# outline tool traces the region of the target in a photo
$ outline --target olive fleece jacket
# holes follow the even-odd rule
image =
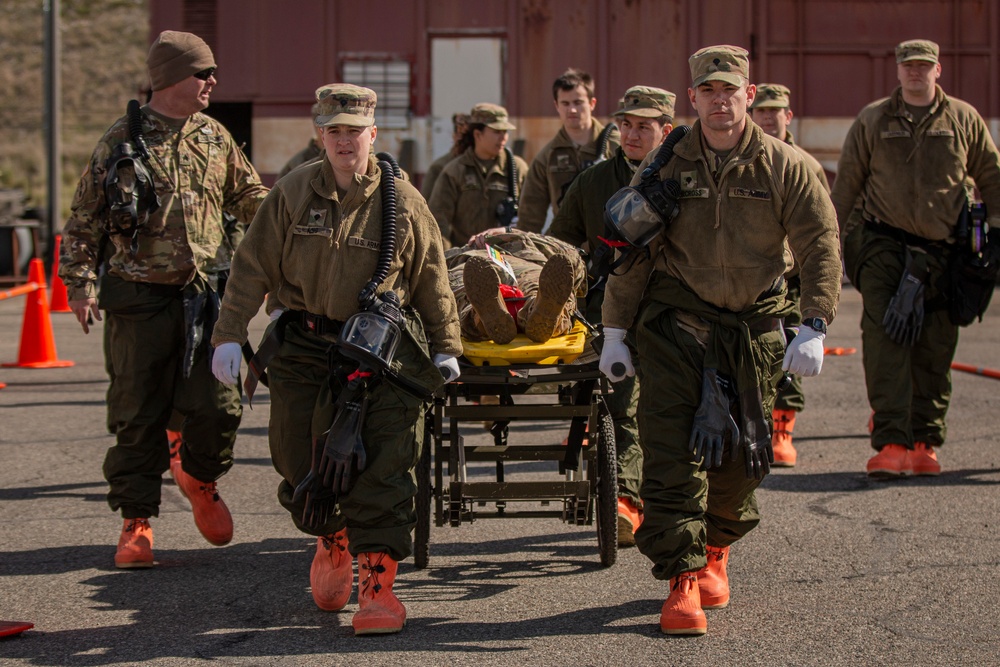
[[[300,167],[281,180],[264,200],[233,260],[230,278],[212,339],[213,346],[226,342],[241,343],[247,339],[247,323],[258,311],[266,293],[275,291],[282,306],[344,321],[358,311],[358,293],[371,278],[376,268],[382,233],[381,171],[371,157],[366,175],[357,175],[341,201],[328,159]],[[460,355],[462,351],[457,306],[449,284],[439,229],[418,191],[408,183],[396,178],[396,247],[388,275],[377,291],[394,290],[403,306],[413,306],[421,318],[429,340],[432,354]]]
[[[557,134],[534,158],[528,172],[520,202],[518,227],[527,231],[539,233],[543,228],[550,205],[554,216],[558,213],[560,200],[563,196],[563,187],[572,181],[581,171],[583,163],[596,161],[598,157],[611,158],[620,144],[620,134],[616,127],[610,131],[603,156],[597,156],[597,140],[605,126],[595,118],[592,125],[591,137],[587,145],[577,146],[563,127]]]
[[[947,96],[938,85],[935,100],[926,116],[915,126],[903,101],[901,88],[897,88],[890,97],[874,102],[862,110],[845,139],[832,196],[844,238],[850,230],[845,228],[858,197],[862,196],[864,216],[932,241],[941,241],[949,237],[967,200],[969,177],[974,181],[987,207],[991,228],[1000,225],[1000,156],[983,119],[973,107],[964,101]]]
[[[793,266],[791,248],[801,267],[803,317],[820,316],[830,323],[835,315],[840,292],[841,263],[837,225],[833,206],[820,181],[795,149],[765,133],[747,117],[747,127],[740,142],[718,169],[717,183],[705,158],[700,122],[676,145],[673,158],[660,171],[660,178],[675,178],[681,185],[680,213],[649,245],[651,259],[641,259],[622,276],[612,275],[608,281],[603,309],[604,326],[628,329],[632,324],[653,270],[672,275],[707,304],[736,313],[746,310],[774,286],[776,281]],[[631,184],[638,183],[644,167],[656,154],[651,154],[640,166]]]

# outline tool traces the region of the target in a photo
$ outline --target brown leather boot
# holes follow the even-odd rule
[[[570,258],[565,255],[557,254],[548,259],[542,269],[538,281],[538,290],[530,313],[524,324],[525,333],[533,342],[544,343],[553,336],[555,327],[573,291],[574,268]]]
[[[486,332],[495,343],[501,345],[509,343],[517,334],[517,325],[507,309],[499,289],[500,282],[499,277],[490,260],[484,257],[475,256],[468,259],[463,268],[463,281],[468,299]]]
[[[358,555],[359,588],[358,595],[359,610],[351,620],[356,635],[397,633],[402,629],[406,621],[406,609],[391,590],[397,571],[398,563],[384,553],[363,553]]]
[[[773,467],[794,467],[796,463],[797,453],[792,443],[793,433],[797,411],[777,409],[772,412],[774,427],[772,438],[772,447],[774,459]]]
[[[348,604],[352,591],[353,583],[352,557],[347,549],[348,543],[346,527],[333,535],[317,538],[316,552],[310,568],[310,582],[313,598],[317,606],[323,611],[338,611]]]
[[[702,609],[714,609],[728,607],[730,596],[730,590],[727,572],[727,567],[730,547],[717,547],[709,545],[706,548],[707,566],[697,572]]]
[[[686,572],[670,579],[671,593],[661,609],[660,626],[662,631],[667,634],[678,635],[704,635],[707,631],[707,620],[701,605],[698,581],[695,572]]]

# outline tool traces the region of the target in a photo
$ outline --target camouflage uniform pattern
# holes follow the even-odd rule
[[[443,239],[453,246],[463,246],[475,234],[498,225],[495,208],[508,196],[507,181],[507,152],[502,152],[488,168],[484,168],[471,147],[446,166],[438,179],[428,203],[430,209],[440,228]],[[521,157],[513,156],[518,170],[517,189],[521,192],[527,171],[527,164]]]
[[[587,145],[577,146],[564,128],[536,155],[528,172],[520,202],[518,227],[527,231],[541,232],[550,206],[554,215],[558,214],[559,202],[563,195],[563,188],[577,176],[584,162],[595,162],[598,157],[611,158],[620,144],[620,135],[616,127],[610,132],[603,157],[597,155],[597,140],[604,126],[596,117],[593,121],[591,137]]]
[[[571,316],[577,308],[577,299],[586,295],[586,267],[578,249],[557,239],[514,229],[510,231],[486,237],[486,243],[502,253],[516,276],[512,278],[500,269],[501,282],[519,288],[525,296],[524,306],[518,311],[517,320],[518,330],[523,332],[525,324],[533,310],[539,284],[539,276],[546,261],[554,255],[561,254],[570,257],[574,266],[574,292],[567,301],[554,329],[554,336],[563,335],[572,328]],[[449,270],[449,282],[457,301],[463,338],[473,341],[489,340],[490,336],[477,317],[467,297],[463,277],[465,263],[470,257],[477,256],[488,257],[488,250],[465,246],[461,248],[453,248],[446,252],[446,259]]]
[[[110,273],[130,281],[183,286],[199,274],[205,275],[228,268],[216,260],[220,247],[228,241],[223,222],[223,213],[229,213],[239,221],[249,223],[267,192],[255,170],[226,129],[217,121],[199,112],[187,119],[181,127],[144,107],[142,127],[151,156],[151,168],[161,206],[138,233],[138,252],[133,256],[129,251],[130,238],[111,234],[115,250],[108,263]],[[60,275],[67,287],[69,300],[78,300],[95,297],[97,255],[107,209],[104,186],[108,160],[115,147],[128,139],[127,119],[123,117],[116,122],[100,140],[75,192],[71,216],[65,226]]]
[[[234,247],[268,191],[222,124],[199,112],[183,121],[171,121],[145,109],[142,129],[151,154],[150,168],[162,206],[138,232],[138,252],[131,254],[131,239],[112,234],[112,242],[101,248],[107,212],[104,185],[108,159],[117,145],[128,139],[127,120],[119,119],[99,142],[75,195],[72,215],[66,225],[60,273],[73,301],[94,297],[97,264],[107,259],[109,270],[101,279],[99,306],[105,310],[104,346],[110,383],[108,393],[108,425],[117,443],[108,449],[103,468],[110,487],[107,503],[126,518],[157,516],[160,502],[161,478],[169,463],[165,429],[174,409],[183,416],[184,440],[181,451],[184,470],[197,479],[207,482],[221,477],[233,464],[233,447],[242,412],[239,389],[219,383],[210,372],[207,343],[196,348],[190,373],[182,369],[187,335],[181,290],[205,291],[217,272],[228,269]]]

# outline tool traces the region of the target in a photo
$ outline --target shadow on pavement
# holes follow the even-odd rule
[[[530,641],[536,638],[617,634],[659,635],[648,619],[659,611],[663,600],[634,600],[615,606],[581,610],[491,625],[486,639],[482,622],[463,622],[460,618],[418,616],[422,601],[486,599],[522,585],[532,578],[572,575],[598,566],[563,558],[463,564],[421,571],[432,579],[426,582],[406,561],[394,588],[409,608],[409,623],[403,634],[356,640],[349,621],[357,608],[355,595],[342,613],[324,613],[315,608],[307,588],[312,541],[307,538],[289,538],[234,545],[223,549],[157,550],[157,567],[148,570],[120,571],[111,567],[112,548],[106,545],[69,549],[65,547],[1,554],[4,574],[52,574],[55,562],[76,565],[61,571],[98,569],[100,573],[80,582],[91,590],[90,609],[108,612],[107,625],[47,633],[41,626],[14,641],[4,641],[0,650],[5,659],[19,659],[33,665],[85,665],[132,664],[165,658],[227,659],[302,656],[321,654],[358,654],[359,659],[373,651],[411,651],[505,653],[531,650]],[[534,537],[510,541],[511,551],[522,551],[531,541],[551,551],[559,547],[553,538]],[[495,639],[508,643],[502,648],[483,644]],[[526,641],[523,649],[508,644],[521,639]]]
[[[760,488],[777,491],[810,493],[838,491],[859,491],[880,490],[892,485],[904,485],[910,487],[983,486],[993,486],[1000,485],[1000,469],[990,468],[986,469],[946,470],[936,477],[923,476],[882,479],[869,477],[863,472],[839,472],[808,474],[798,474],[788,469],[769,474],[761,484]]]

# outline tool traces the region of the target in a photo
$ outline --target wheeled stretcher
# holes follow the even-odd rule
[[[600,562],[610,567],[617,559],[617,476],[614,425],[603,398],[611,389],[598,368],[598,355],[590,349],[586,328],[579,321],[571,332],[539,345],[520,335],[507,345],[466,342],[461,379],[447,385],[436,395],[425,417],[425,438],[416,470],[417,491],[414,560],[418,569],[428,565],[432,507],[435,526],[454,526],[486,518],[551,517],[576,525],[596,525]],[[546,430],[510,434],[509,424],[526,421],[569,422],[569,435],[566,443],[542,443]],[[507,462],[548,461],[557,463],[558,474],[547,480],[518,480],[506,466]],[[493,445],[467,444],[461,427],[470,426],[478,431],[491,420]],[[469,463],[495,462],[495,475],[469,477]],[[483,404],[482,397],[495,396],[500,405]]]

